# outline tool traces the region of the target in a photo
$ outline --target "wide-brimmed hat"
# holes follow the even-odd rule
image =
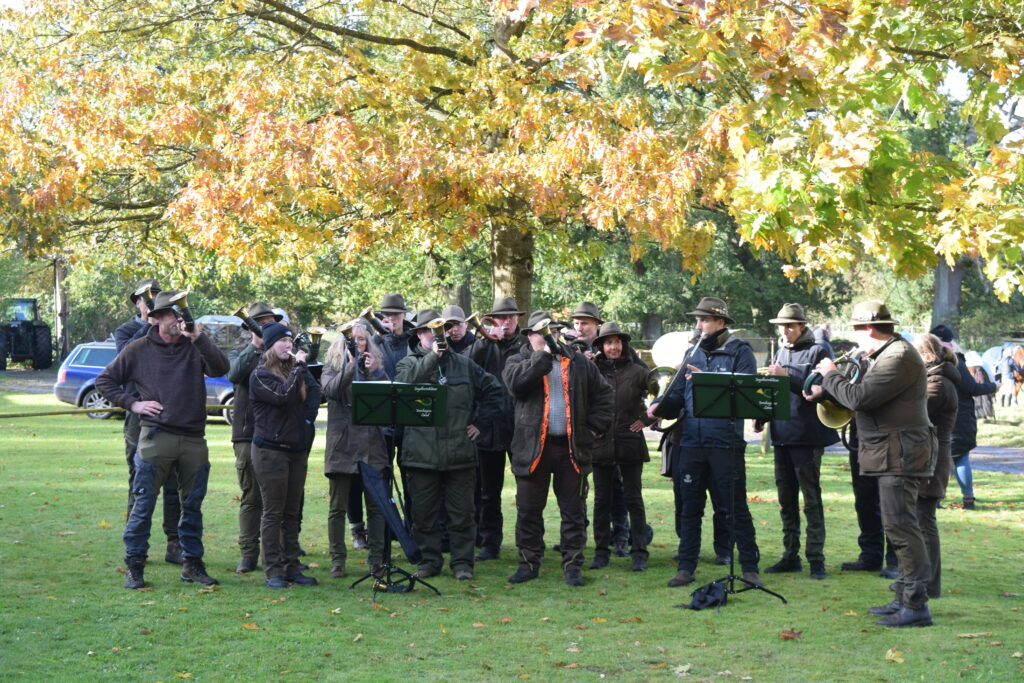
[[[156,279],[152,278],[149,278],[138,281],[129,296],[130,302],[134,305],[137,301],[139,297],[138,292],[145,289],[148,286],[154,294],[160,292],[161,290]]]
[[[446,323],[455,322],[461,323],[466,321],[465,311],[459,305],[449,305],[442,310],[441,315],[444,319]]]
[[[500,315],[521,315],[526,312],[519,309],[514,297],[509,296],[507,297],[495,297],[493,304],[492,309],[488,314],[489,316]]]
[[[783,305],[776,317],[768,321],[772,324],[780,324],[797,323],[808,324],[803,306],[797,303],[788,303]]]
[[[255,320],[261,317],[270,316],[274,317],[275,322],[281,322],[283,318],[282,314],[276,313],[266,302],[258,301],[252,304],[249,308],[249,317]]]
[[[273,322],[262,326],[263,339],[264,347],[268,349],[274,345],[278,341],[283,338],[291,338],[293,335],[292,331],[286,326],[278,322]]]
[[[407,307],[403,296],[398,293],[390,293],[384,295],[378,309],[382,313],[407,313],[412,312],[412,309]]]
[[[889,310],[883,302],[875,300],[869,300],[857,304],[854,308],[849,322],[850,326],[877,324],[897,324],[897,321],[892,318]]]
[[[600,315],[597,305],[588,301],[582,301],[577,306],[570,316],[572,318],[590,318],[596,320],[598,325],[602,324],[604,322],[600,316]]]
[[[711,316],[721,318],[725,320],[727,324],[731,324],[735,322],[729,313],[726,303],[721,298],[705,296],[701,299],[695,310],[688,313],[687,315],[700,316]]]
[[[177,313],[179,312],[175,303],[170,300],[181,292],[178,290],[164,290],[156,294],[152,308],[149,313],[151,316],[165,310],[172,310]]]
[[[600,326],[598,337],[597,335],[591,345],[596,349],[600,346],[605,339],[615,336],[621,337],[624,344],[628,344],[631,339],[630,335],[622,331],[618,323],[614,322],[606,322]]]
[[[440,313],[435,309],[422,309],[415,315],[414,326],[410,331],[414,333],[427,328],[427,323],[442,317]]]
[[[532,330],[530,328],[545,319],[553,320],[550,311],[542,310],[538,310],[530,314],[526,328],[520,330],[520,335],[527,336]]]

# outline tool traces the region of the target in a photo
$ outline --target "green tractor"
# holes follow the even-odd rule
[[[53,342],[50,327],[40,318],[36,299],[14,298],[4,300],[0,309],[3,313],[3,318],[0,322],[0,371],[5,370],[8,358],[13,361],[31,361],[33,369],[40,370],[51,367],[53,360]]]

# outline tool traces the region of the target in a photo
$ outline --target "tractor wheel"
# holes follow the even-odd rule
[[[33,341],[32,356],[33,368],[37,370],[42,370],[50,368],[53,363],[53,342],[49,326],[45,325],[41,325],[33,328]]]
[[[7,331],[0,326],[0,371],[5,371],[7,366],[8,343],[7,342]]]

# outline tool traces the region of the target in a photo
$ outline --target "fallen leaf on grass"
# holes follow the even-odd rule
[[[105,520],[101,520],[99,523],[99,527],[104,529],[111,528],[111,524],[110,524]]]
[[[76,535],[77,532],[73,531],[62,531],[57,533],[58,536],[65,536]]]
[[[182,679],[192,679],[193,677],[194,676],[190,673],[186,672],[182,673],[178,673],[177,672],[176,677]]]
[[[857,612],[853,610],[850,610],[845,612],[844,611],[843,616],[845,616],[854,617],[859,616]]]
[[[259,626],[255,623],[244,623],[240,626],[245,629],[250,630],[258,630]]]
[[[608,594],[606,589],[603,588],[599,590],[599,595],[601,596],[605,596]]]
[[[443,624],[439,624],[440,630],[442,634],[447,635],[448,635],[448,631],[445,628]]]
[[[586,624],[576,624],[574,628],[581,630],[585,630],[588,628]]]
[[[689,676],[690,669],[692,668],[692,664],[688,663],[683,665],[678,666],[673,669],[673,673],[677,676],[683,677],[684,676]]]
[[[957,634],[958,638],[972,639],[974,638],[989,637],[994,634],[991,632],[979,632],[977,633],[965,633]]]
[[[637,616],[627,618],[620,618],[619,621],[621,623],[642,623],[642,618]]]
[[[802,639],[803,633],[790,629],[788,630],[783,630],[779,635],[780,639],[787,640],[793,640]]]
[[[335,608],[330,610],[330,613],[335,614],[340,614],[342,610],[340,607],[339,608]]]
[[[142,628],[139,632],[142,635],[149,635],[153,632],[149,629]]]
[[[510,616],[503,616],[496,621],[499,623],[510,623],[512,620]]]
[[[359,633],[353,638],[353,642],[358,642],[362,640],[363,638],[363,633]]]
[[[485,624],[482,622],[475,622],[471,625],[474,627],[478,628],[485,627]]]
[[[1012,653],[1011,657],[1016,658],[1020,658],[1024,657],[1024,652],[1019,651]]]
[[[323,656],[326,658],[332,657],[332,653],[328,653],[330,652],[326,653],[323,653]]]
[[[1021,593],[1007,592],[1002,592],[999,597],[1012,598],[1021,597]]]
[[[574,669],[579,667],[578,663],[572,662],[574,663],[559,663],[555,664],[560,668],[569,669]]]
[[[551,620],[551,618],[549,617],[543,617],[538,620],[542,622],[547,622]]]
[[[1001,641],[991,641],[989,644],[993,646],[999,646],[1003,645],[1003,642]]]
[[[591,620],[595,623],[606,623],[607,619],[599,617],[597,617]]]
[[[897,663],[904,663],[903,652],[895,649],[896,648],[891,648],[886,652],[885,659],[887,661]]]

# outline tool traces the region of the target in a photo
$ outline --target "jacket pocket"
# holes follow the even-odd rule
[[[937,449],[937,444],[932,427],[927,429],[904,430],[898,433],[900,443],[902,472],[906,474],[913,474],[919,476],[929,476],[934,472]]]
[[[878,474],[885,473],[890,471],[888,464],[889,434],[879,433],[868,435],[860,435],[858,457],[860,474]]]

